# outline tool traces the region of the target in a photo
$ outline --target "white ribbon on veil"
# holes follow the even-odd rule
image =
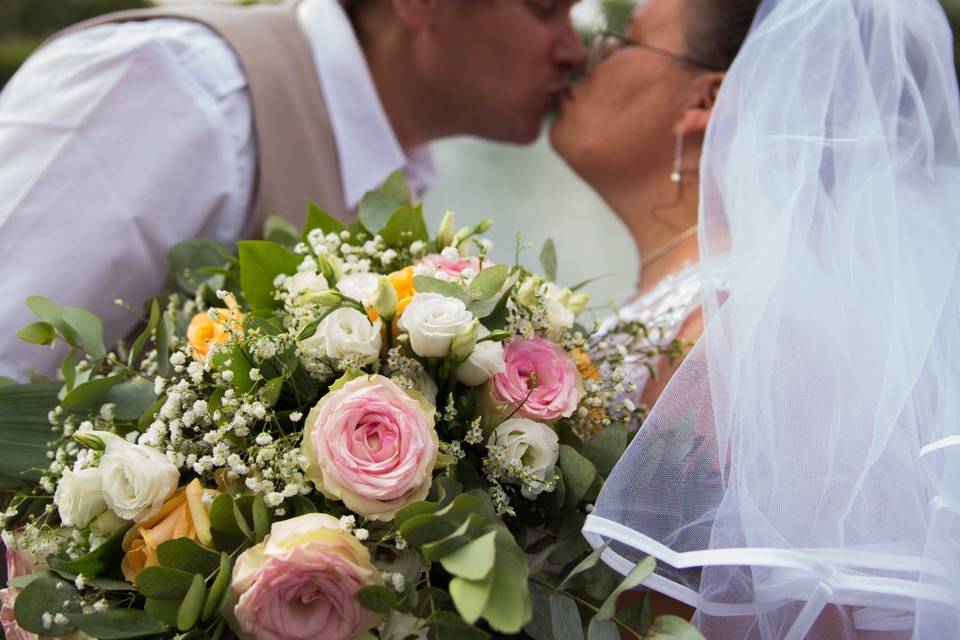
[[[659,568],[647,585],[698,608],[696,622],[709,638],[960,638],[960,110],[949,27],[936,0],[766,0],[720,92],[701,159],[700,249],[704,268],[726,270],[730,295],[705,286],[705,333],[663,394],[604,487],[583,531],[594,547],[612,541],[603,558],[624,574],[644,555],[656,556]]]

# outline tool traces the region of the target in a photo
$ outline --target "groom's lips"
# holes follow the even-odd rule
[[[549,100],[550,107],[552,110],[561,109],[566,101],[572,98],[571,89],[569,85],[564,85],[563,87],[556,89],[550,93]]]

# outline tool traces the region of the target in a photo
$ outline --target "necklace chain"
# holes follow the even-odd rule
[[[641,270],[656,260],[664,256],[684,241],[693,236],[698,229],[698,225],[693,225],[663,245],[659,247],[642,258],[640,265]]]

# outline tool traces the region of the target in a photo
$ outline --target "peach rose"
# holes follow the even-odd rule
[[[432,483],[432,473],[437,457],[439,440],[434,428],[434,407],[416,393],[411,394],[384,376],[372,375],[355,378],[322,398],[306,419],[303,448],[308,461],[307,476],[328,497],[341,500],[351,510],[370,519],[389,520],[401,508],[426,496]]]
[[[233,308],[229,309],[213,309],[216,319],[211,318],[209,312],[200,312],[193,316],[187,330],[187,339],[192,348],[193,357],[197,360],[203,360],[209,353],[211,346],[224,343],[231,337],[231,328],[233,332],[242,333],[243,316],[238,309]]]
[[[239,598],[234,609],[236,620],[242,631],[261,640],[348,640],[376,626],[381,617],[364,608],[356,598],[356,593],[366,586],[383,584],[382,576],[372,563],[369,552],[354,536],[341,530],[338,519],[330,515],[313,513],[274,523],[270,534],[264,541],[241,554],[234,569],[232,588]]]
[[[414,275],[414,267],[411,266],[404,269],[389,274],[388,279],[396,292],[398,300],[397,308],[396,312],[398,316],[403,312],[412,300],[416,292],[413,281]]]
[[[212,542],[209,517],[209,509],[204,500],[204,496],[214,496],[219,492],[204,488],[198,479],[194,479],[190,484],[182,488],[171,498],[164,503],[159,513],[142,523],[131,528],[124,537],[122,548],[125,554],[121,564],[121,569],[126,580],[133,583],[138,573],[148,567],[158,565],[157,548],[164,542],[175,539],[185,537],[207,546]]]

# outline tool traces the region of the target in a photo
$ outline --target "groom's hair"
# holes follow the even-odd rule
[[[686,0],[686,32],[685,36],[689,57],[704,63],[717,70],[726,70],[731,66],[745,40],[761,0]]]

